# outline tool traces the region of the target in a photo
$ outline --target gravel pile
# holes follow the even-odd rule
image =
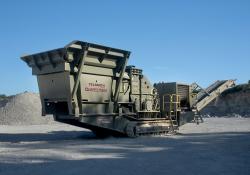
[[[41,105],[40,101],[39,94],[27,92],[19,94],[18,94],[2,100],[0,100],[0,125],[30,125],[49,124],[54,122],[52,121],[54,121],[52,116],[47,116],[45,117],[41,116]]]
[[[218,117],[222,116],[225,117],[234,117],[238,118],[243,117],[250,117],[250,91],[238,91],[240,92],[228,93],[224,95],[223,94],[205,108],[203,109],[202,114],[209,117],[209,116],[212,117],[216,116]]]

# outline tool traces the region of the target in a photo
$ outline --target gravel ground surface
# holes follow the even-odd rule
[[[192,124],[187,124],[180,128],[178,135],[170,136],[141,137],[136,139],[124,138],[117,138],[97,139],[89,130],[62,124],[39,125],[19,126],[10,126],[4,125],[0,126],[0,175],[16,175],[18,174],[27,175],[62,174],[60,175],[80,174],[128,175],[166,174],[207,175],[215,174],[238,175],[250,175],[250,118],[207,118],[204,123],[199,125]]]

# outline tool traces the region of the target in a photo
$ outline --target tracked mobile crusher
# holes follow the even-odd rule
[[[90,129],[97,135],[102,136],[118,133],[133,137],[140,135],[165,133],[176,130],[179,126],[184,124],[193,120],[198,123],[199,116],[198,113],[207,105],[223,92],[234,85],[234,80],[227,80],[217,81],[205,89],[194,83],[190,85],[175,82],[171,83],[157,83],[154,88],[141,70],[133,66],[126,66],[131,52],[81,41],[74,41],[64,47],[36,54],[21,57],[32,69],[32,73],[37,76],[43,115],[52,114],[57,121],[74,125]]]
[[[171,128],[171,124],[170,120],[161,114],[159,107],[159,101],[157,92],[143,73],[142,75],[142,70],[132,66],[126,66],[131,52],[123,50],[80,41],[74,41],[62,48],[31,55],[23,56],[22,59],[32,68],[32,72],[37,78],[42,106],[42,115],[50,114],[54,115],[55,120],[66,123],[87,128],[91,130],[98,135],[103,135],[115,133],[121,133],[132,137],[144,134],[161,133],[169,132]]]

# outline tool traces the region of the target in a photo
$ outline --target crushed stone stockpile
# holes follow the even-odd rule
[[[52,116],[41,116],[41,104],[39,94],[35,93],[26,92],[24,93],[19,94],[3,99],[0,100],[0,125],[33,125],[46,124],[53,123],[53,120],[54,121]]]
[[[242,86],[237,86],[224,93],[220,96],[214,101],[205,108],[202,112],[203,115],[211,116],[211,117],[215,116],[234,117],[250,117],[250,84]]]

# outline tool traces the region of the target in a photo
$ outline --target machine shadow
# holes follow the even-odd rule
[[[10,133],[0,133],[0,142],[25,142],[44,141],[61,141],[68,140],[87,139],[85,140],[92,139],[97,139],[97,137],[90,131],[51,131],[53,132],[43,133],[14,133],[16,134]]]

